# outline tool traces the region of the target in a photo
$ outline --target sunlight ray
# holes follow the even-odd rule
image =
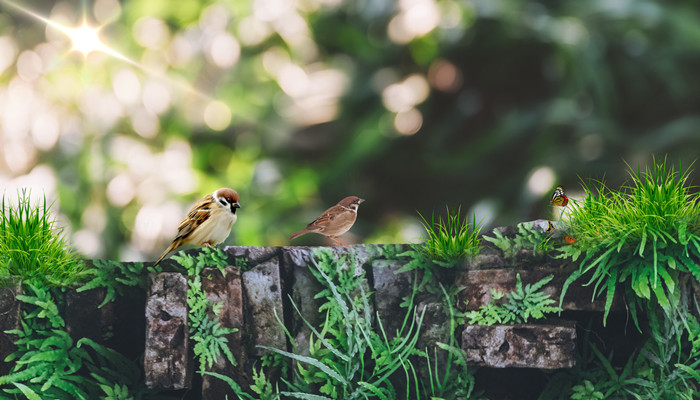
[[[84,59],[92,52],[100,52],[104,53],[135,66],[144,71],[150,75],[166,80],[172,85],[176,86],[186,91],[207,99],[211,99],[211,97],[197,90],[190,85],[179,82],[147,67],[131,59],[106,45],[99,37],[99,32],[102,28],[102,25],[96,28],[92,27],[87,24],[85,14],[83,17],[83,24],[76,28],[71,28],[54,21],[9,0],[0,0],[4,3],[38,20],[43,22],[65,34],[71,39],[73,46],[72,50],[82,52]]]

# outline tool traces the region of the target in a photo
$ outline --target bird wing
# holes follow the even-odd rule
[[[327,226],[341,213],[346,210],[337,205],[332,207],[327,210],[313,221],[307,225],[306,229],[313,230],[319,230],[321,231]]]
[[[214,202],[213,196],[209,195],[200,200],[197,204],[195,204],[189,212],[186,218],[182,221],[178,227],[178,233],[175,241],[188,237],[192,232],[209,218],[211,214],[212,206]]]

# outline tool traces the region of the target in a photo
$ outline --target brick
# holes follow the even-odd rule
[[[456,279],[456,286],[465,288],[458,294],[457,305],[460,310],[477,310],[481,306],[492,302],[491,289],[498,290],[506,293],[515,290],[517,281],[515,277],[519,274],[524,285],[532,284],[552,274],[554,278],[543,288],[543,292],[549,294],[558,306],[562,286],[573,270],[549,269],[523,270],[509,269],[486,269],[482,270],[459,270]],[[605,297],[597,298],[592,302],[592,291],[593,285],[583,286],[587,281],[584,276],[569,286],[562,306],[563,310],[588,311],[604,311]],[[613,304],[613,309],[621,309],[621,303],[616,295],[616,300]]]
[[[207,299],[213,303],[218,303],[222,304],[218,319],[223,328],[235,328],[239,331],[225,336],[228,341],[228,346],[235,358],[237,365],[233,365],[222,355],[212,367],[210,371],[230,377],[237,381],[240,385],[245,387],[250,383],[245,367],[247,363],[247,355],[243,340],[243,334],[245,330],[242,281],[240,268],[230,266],[225,269],[225,276],[216,268],[207,268],[202,273],[202,287],[207,295]],[[215,400],[227,398],[231,399],[236,398],[229,385],[220,379],[204,374],[202,385],[202,399],[210,399]]]
[[[255,345],[254,354],[259,356],[267,352],[257,347],[261,345],[281,349],[286,349],[286,338],[283,330],[278,321],[284,321],[282,301],[282,283],[279,266],[279,258],[275,257],[258,265],[242,274],[242,279],[246,304],[250,318],[245,319],[250,322],[247,327],[252,341]]]
[[[189,334],[187,324],[188,312],[186,299],[187,293],[187,278],[180,273],[161,273],[149,276],[149,285],[146,304],[146,336],[144,364],[146,386],[150,388],[177,390],[191,387],[192,369],[192,361],[190,357],[189,340]]]
[[[491,326],[467,325],[462,334],[462,348],[467,354],[468,362],[472,365],[499,368],[530,368],[551,369],[572,368],[575,364],[575,352],[576,332],[574,323],[567,323],[560,326],[554,325],[495,325]]]

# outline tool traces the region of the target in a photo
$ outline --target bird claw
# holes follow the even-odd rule
[[[329,235],[329,238],[339,245],[343,247],[347,247],[349,246],[341,242],[334,237],[330,237]]]

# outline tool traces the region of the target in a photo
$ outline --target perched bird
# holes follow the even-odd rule
[[[568,203],[568,197],[564,194],[564,190],[562,186],[560,185],[558,186],[557,186],[555,190],[551,200],[550,203],[557,206],[565,207]]]
[[[336,238],[347,232],[353,225],[356,220],[358,207],[365,200],[354,196],[350,196],[341,200],[339,203],[328,209],[321,215],[309,224],[305,228],[290,235],[290,240],[307,233],[318,233],[326,236],[340,245],[346,246]]]
[[[224,241],[230,233],[232,227],[237,219],[236,210],[241,207],[239,203],[239,195],[235,190],[228,188],[221,188],[199,200],[188,213],[186,218],[179,224],[177,236],[155,263],[155,267],[168,253],[186,244],[198,244],[203,246],[212,247]]]

